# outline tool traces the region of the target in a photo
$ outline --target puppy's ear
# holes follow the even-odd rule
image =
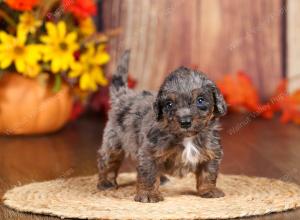
[[[158,121],[162,119],[163,113],[162,108],[160,95],[158,94],[154,103],[153,102],[153,107],[155,114],[157,122]]]
[[[215,117],[219,117],[224,116],[227,112],[227,105],[225,101],[223,96],[220,91],[216,86],[215,83],[212,87],[213,94],[214,98],[214,105],[215,103],[214,109],[214,113]]]
[[[227,112],[227,105],[225,101],[223,96],[220,91],[215,84],[211,80],[207,80],[207,87],[208,85],[211,89],[213,95],[214,101],[214,113],[215,117],[219,117],[224,116]]]

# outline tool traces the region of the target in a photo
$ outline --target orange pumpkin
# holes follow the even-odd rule
[[[72,106],[72,98],[69,87],[67,85],[63,84],[59,92],[55,93],[51,90],[51,85],[45,86],[40,83],[37,79],[32,79],[13,73],[9,73],[3,75],[0,79],[0,134],[15,135],[37,134],[53,132],[63,127],[70,117]]]

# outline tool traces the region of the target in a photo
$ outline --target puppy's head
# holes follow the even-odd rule
[[[168,128],[172,133],[182,134],[185,136],[191,136],[198,132],[200,128],[205,128],[208,124],[208,122],[214,118],[220,117],[226,114],[227,107],[223,97],[214,83],[203,74],[193,70],[184,67],[180,67],[169,75],[165,80],[159,90],[154,106],[154,112],[155,110],[157,120],[163,122],[164,126]]]

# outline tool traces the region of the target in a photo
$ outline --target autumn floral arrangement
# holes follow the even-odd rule
[[[6,76],[13,75],[18,75],[12,80],[15,85],[20,77],[29,80],[35,80],[48,87],[51,85],[51,93],[59,92],[63,86],[67,86],[74,93],[81,98],[92,92],[98,91],[102,87],[106,86],[108,83],[103,70],[103,66],[110,61],[110,57],[106,50],[106,43],[109,38],[107,34],[96,32],[96,27],[92,16],[96,15],[97,11],[97,2],[93,0],[5,0],[0,2],[0,70],[1,76],[0,81],[1,93],[5,93],[7,98],[13,96],[2,90],[9,83]],[[27,107],[32,103],[19,102],[15,110],[21,111],[23,103],[25,113],[22,116],[26,122],[24,125],[17,124],[12,130],[21,127],[25,130],[29,127],[28,118],[42,118],[38,115],[42,110],[44,114],[49,107],[45,107],[38,112],[34,113],[28,111]],[[58,103],[59,97],[58,95],[46,104]],[[13,109],[13,107],[8,108],[0,101],[0,107],[3,109]],[[33,89],[32,84],[30,88],[25,89],[27,96]],[[44,93],[44,90],[40,90],[34,93]],[[4,131],[0,125],[0,133]],[[6,118],[9,116],[2,116],[1,112],[0,117]],[[19,131],[18,133],[24,133],[24,131]],[[53,116],[49,115],[48,120]],[[12,103],[13,101],[5,103]]]
[[[1,70],[15,70],[19,73],[27,77],[38,77],[45,74],[55,76],[56,82],[60,82],[62,78],[78,82],[79,88],[85,91],[96,91],[97,87],[106,85],[107,81],[101,67],[109,61],[109,55],[105,50],[104,35],[92,37],[95,32],[95,25],[91,16],[96,14],[96,5],[94,1],[88,0],[64,0],[60,1],[56,0],[5,0],[0,7],[0,16],[2,20],[0,36],[0,66]],[[60,87],[56,83],[56,89]]]

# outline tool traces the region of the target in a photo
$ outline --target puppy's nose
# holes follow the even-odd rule
[[[182,128],[187,128],[191,127],[192,121],[192,120],[191,116],[183,116],[185,117],[181,117],[180,120],[180,124]]]

